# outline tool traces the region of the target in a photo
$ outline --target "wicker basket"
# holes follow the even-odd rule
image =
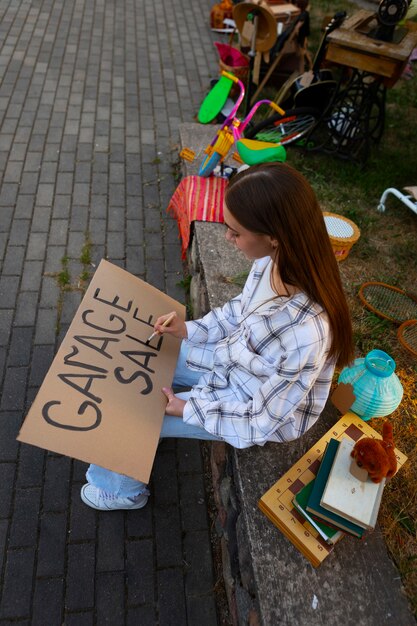
[[[214,44],[217,49],[219,56],[219,65],[220,71],[226,71],[232,73],[244,83],[246,83],[249,70],[249,57],[230,45],[218,42],[214,42]]]
[[[326,227],[331,243],[337,261],[342,261],[347,257],[353,245],[360,238],[360,231],[354,222],[340,215],[328,212],[323,212]]]
[[[234,67],[226,65],[220,58],[219,63],[220,72],[226,71],[231,73],[241,80],[245,85],[247,80],[249,70],[249,66],[240,66]]]

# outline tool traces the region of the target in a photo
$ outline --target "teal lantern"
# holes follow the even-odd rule
[[[395,372],[396,365],[394,360],[384,351],[375,349],[371,351],[363,358],[356,359],[351,367],[344,368],[340,374],[338,382],[352,385],[356,400],[350,408],[365,421],[375,417],[383,417],[392,413],[400,404],[403,394],[403,388]]]

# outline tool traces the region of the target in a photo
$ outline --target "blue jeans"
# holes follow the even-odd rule
[[[146,484],[135,479],[92,464],[87,470],[86,477],[89,483],[109,493],[113,494],[117,497],[133,497],[146,491]],[[210,433],[201,428],[184,423],[182,418],[165,414],[163,421],[160,438],[183,438],[205,440],[218,440],[218,438]],[[191,387],[196,384],[201,376],[201,373],[190,369],[186,364],[187,349],[184,342],[182,342],[180,351],[173,380],[173,387]],[[191,392],[181,392],[176,395],[185,400],[189,398]]]

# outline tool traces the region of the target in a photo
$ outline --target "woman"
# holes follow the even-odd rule
[[[168,327],[162,325],[170,314],[159,317],[154,330],[183,340],[173,384],[179,386],[191,386],[191,391],[176,396],[171,388],[163,388],[168,403],[160,437],[182,437],[225,441],[238,448],[297,439],[316,422],[326,402],[335,366],[343,367],[353,360],[352,331],[350,317],[335,258],[315,194],[304,177],[287,164],[267,163],[252,167],[236,175],[230,182],[226,193],[224,212],[227,239],[254,262],[242,293],[221,307],[213,310],[200,320],[183,322],[176,315]],[[90,466],[81,496],[86,504],[100,510],[141,508],[146,504],[149,493],[145,484],[97,466]]]

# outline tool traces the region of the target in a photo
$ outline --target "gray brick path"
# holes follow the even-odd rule
[[[175,187],[179,122],[192,121],[211,77],[217,74],[217,60],[208,21],[212,1],[114,0],[0,0],[0,380],[2,386],[0,404],[0,626],[12,624],[39,626],[113,626],[217,625],[212,561],[200,446],[198,442],[170,441],[160,446],[153,471],[150,502],[143,511],[101,513],[82,505],[79,494],[87,465],[16,441],[16,435],[80,301],[79,283],[86,269],[81,255],[86,244],[96,265],[103,256],[181,300],[185,295],[177,283],[183,275],[176,223],[164,212]]]

